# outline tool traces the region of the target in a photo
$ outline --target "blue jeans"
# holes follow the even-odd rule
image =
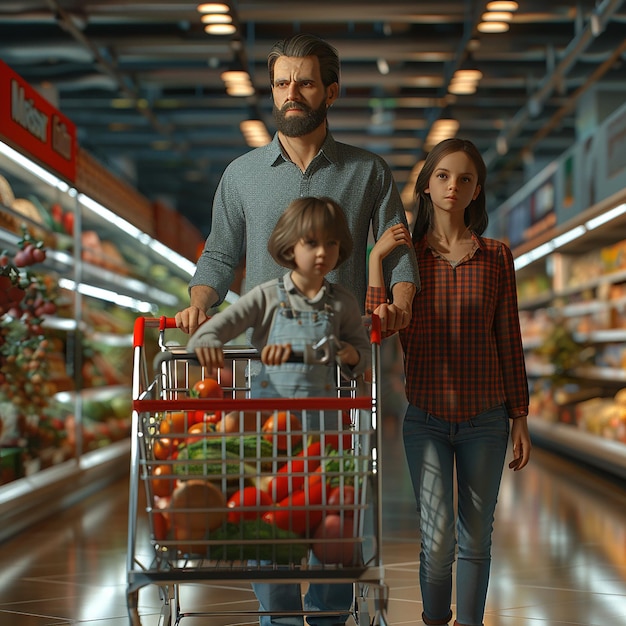
[[[349,583],[311,583],[304,598],[304,610],[311,613],[306,619],[311,626],[331,626],[335,624],[342,624],[348,618],[354,597],[354,585]],[[261,611],[275,610],[280,611],[303,611],[301,587],[299,583],[290,584],[260,583],[253,583],[252,587],[259,602]],[[262,615],[259,621],[261,626],[302,626],[304,621],[302,616],[282,616]],[[315,617],[314,612],[319,611],[332,611],[337,610],[338,614],[334,616]],[[312,553],[308,561],[312,564],[320,564],[319,560]]]
[[[465,422],[451,423],[437,418],[410,404],[405,415],[403,427],[404,446],[420,516],[421,545],[419,577],[425,616],[432,621],[445,620],[450,615],[452,584],[452,571],[456,548],[454,500],[455,488],[454,480],[456,467],[456,489],[458,496],[458,517],[456,523],[458,546],[456,582],[457,592],[457,621],[466,626],[481,626],[484,613],[491,561],[491,543],[494,515],[507,447],[510,428],[507,411],[504,406],[495,407]]]

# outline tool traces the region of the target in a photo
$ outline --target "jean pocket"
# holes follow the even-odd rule
[[[482,428],[500,431],[508,435],[510,427],[508,414],[505,405],[498,405],[468,420],[472,428]]]

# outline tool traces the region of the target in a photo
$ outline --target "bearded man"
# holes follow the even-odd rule
[[[177,327],[190,334],[205,320],[210,309],[222,302],[234,278],[236,268],[245,257],[246,267],[246,289],[281,276],[285,270],[273,260],[267,249],[268,239],[279,217],[294,198],[305,196],[324,196],[332,198],[344,209],[354,241],[353,255],[335,271],[328,274],[328,281],[351,286],[363,312],[365,302],[367,249],[370,227],[376,240],[392,225],[406,222],[405,212],[389,166],[381,157],[365,150],[335,141],[328,128],[327,111],[339,96],[340,63],[337,51],[324,40],[309,34],[299,34],[275,44],[268,55],[268,68],[277,130],[271,143],[248,152],[230,163],[224,172],[214,197],[211,229],[189,285],[190,305],[176,314]],[[381,319],[382,330],[399,330],[407,326],[411,318],[413,296],[419,288],[419,274],[413,248],[401,245],[386,258],[384,267],[386,284],[392,299],[375,310]]]

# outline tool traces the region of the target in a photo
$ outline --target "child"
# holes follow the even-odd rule
[[[371,348],[356,299],[348,289],[326,281],[325,276],[348,258],[352,251],[352,238],[343,212],[337,203],[328,198],[303,197],[293,201],[279,219],[269,239],[268,250],[276,262],[290,269],[281,279],[275,279],[257,286],[223,311],[201,325],[188,341],[188,348],[195,351],[200,363],[212,369],[224,366],[222,344],[252,327],[251,343],[261,354],[261,371],[251,378],[251,397],[287,397],[332,396],[337,394],[336,368],[325,364],[286,362],[292,352],[301,353],[324,338],[334,336],[340,342],[335,355],[343,371],[356,378],[371,367]],[[309,584],[305,599],[305,610],[338,611],[336,622],[344,620],[353,600],[352,584]],[[263,611],[302,611],[301,585],[256,583],[253,587]],[[318,413],[307,412],[306,427],[316,430],[339,426],[326,416],[323,424],[315,423],[319,418]],[[292,623],[293,619],[275,616],[263,616],[260,624]]]
[[[419,511],[421,536],[420,581],[423,605],[422,620],[427,624],[448,624],[451,619],[452,567],[458,542],[456,626],[481,626],[483,618],[489,577],[492,524],[510,431],[514,457],[509,467],[518,472],[528,463],[531,446],[527,423],[528,390],[519,323],[513,255],[505,244],[482,236],[488,221],[485,205],[486,166],[474,144],[461,139],[448,139],[435,146],[428,156],[416,182],[417,207],[413,237],[421,278],[421,290],[414,298],[411,324],[399,333],[405,358],[406,390],[409,403],[402,428],[405,450]],[[367,308],[373,310],[385,294],[369,289]],[[458,491],[458,514],[455,527],[454,494]]]
[[[210,369],[224,367],[222,344],[251,328],[251,344],[261,352],[262,371],[254,377],[252,391],[253,397],[291,397],[332,396],[336,388],[335,369],[324,364],[287,362],[292,353],[303,354],[306,348],[326,337],[335,336],[341,343],[335,354],[342,367],[354,377],[362,374],[370,367],[371,349],[368,337],[363,326],[357,301],[349,289],[326,281],[325,276],[348,258],[352,250],[352,239],[342,209],[332,199],[307,197],[294,200],[279,219],[269,239],[268,250],[276,262],[290,269],[281,279],[272,280],[255,287],[226,309],[203,324],[189,340],[188,348],[195,351],[200,363]]]

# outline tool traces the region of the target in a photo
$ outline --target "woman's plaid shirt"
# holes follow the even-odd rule
[[[430,248],[425,237],[415,245],[422,288],[414,297],[412,321],[400,334],[405,360],[406,392],[409,402],[433,415],[451,422],[461,422],[500,404],[505,404],[511,419],[528,415],[528,388],[519,321],[515,275],[511,250],[504,244],[496,240],[474,236],[476,244],[475,250],[454,266]],[[365,309],[370,312],[385,300],[384,289],[369,288]]]

